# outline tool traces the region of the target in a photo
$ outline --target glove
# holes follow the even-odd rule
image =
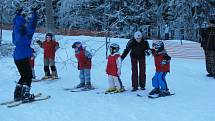
[[[38,40],[36,42],[39,46],[43,48],[42,45],[43,45],[42,41]]]
[[[37,42],[38,44],[43,42],[39,40],[36,40],[36,44]]]
[[[146,49],[145,54],[148,56],[152,53],[151,50],[147,50]]]

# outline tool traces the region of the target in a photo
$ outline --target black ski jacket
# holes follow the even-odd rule
[[[130,56],[135,58],[140,59],[145,58],[145,56],[146,50],[150,50],[150,48],[148,43],[149,42],[143,39],[142,40],[139,44],[135,39],[136,38],[132,38],[132,39],[128,41],[127,45],[121,57],[122,59],[122,60],[126,57],[129,52],[130,52]]]

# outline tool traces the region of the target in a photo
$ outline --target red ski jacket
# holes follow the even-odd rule
[[[51,42],[44,41],[42,45],[42,46],[44,49],[44,58],[48,58],[53,59],[55,58],[55,52],[58,47],[59,47],[59,43],[55,41],[49,41]]]
[[[155,65],[156,69],[156,72],[170,72],[170,61],[171,57],[168,56],[165,50],[161,52],[156,53],[154,49],[152,52],[154,56]]]
[[[117,68],[117,63],[116,62],[119,57],[121,57],[121,55],[120,54],[116,54],[114,55],[110,55],[108,56],[108,60],[106,69],[106,73],[109,75],[115,76],[119,76],[117,73],[118,69]]]
[[[85,51],[86,50],[82,49],[77,53],[75,55],[78,60],[78,67],[79,71],[81,69],[91,69],[91,59],[86,57],[85,52]]]

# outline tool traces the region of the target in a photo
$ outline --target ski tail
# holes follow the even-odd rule
[[[12,101],[8,101],[0,103],[0,105],[6,105],[11,104],[16,102],[20,102],[18,101],[10,100]],[[39,97],[43,94],[41,93],[37,93],[33,96],[38,97]]]
[[[26,102],[22,102],[22,101],[6,106],[9,108],[15,107],[23,104],[31,103],[39,101],[46,100],[52,97],[50,96],[47,96],[43,97],[37,97],[32,101]]]

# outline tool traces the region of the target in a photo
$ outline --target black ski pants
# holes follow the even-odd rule
[[[142,87],[140,88],[145,88],[146,78],[146,71],[145,67],[146,69],[145,62],[145,58],[138,59],[133,57],[131,57],[132,71],[132,87],[135,88]],[[138,70],[138,66],[139,64],[139,68]],[[139,73],[138,75],[138,71],[139,69]]]
[[[29,60],[29,58],[25,58],[25,59],[18,60],[14,60],[16,65],[21,77],[18,82],[18,84],[22,85],[26,85],[30,87],[31,87],[32,79],[32,72]]]

